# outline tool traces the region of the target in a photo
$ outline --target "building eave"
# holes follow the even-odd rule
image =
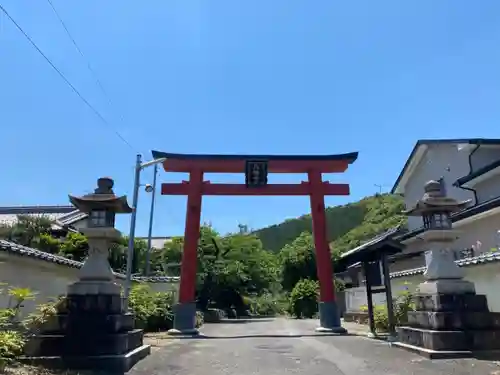
[[[349,267],[360,262],[371,261],[379,259],[382,254],[389,256],[392,256],[403,251],[405,247],[404,245],[394,239],[396,235],[399,232],[400,228],[399,226],[390,229],[387,231],[375,237],[363,244],[355,248],[341,254],[336,266],[341,270],[351,268]]]
[[[455,186],[468,188],[472,188],[479,183],[491,178],[500,174],[500,159],[483,167],[466,176],[459,178],[454,184]]]
[[[471,207],[451,215],[451,219],[454,227],[460,227],[496,214],[500,213],[500,196],[477,205]],[[405,244],[407,244],[417,237],[419,234],[423,233],[424,229],[423,226],[407,232],[395,237],[395,239]]]
[[[427,139],[418,140],[391,190],[391,194],[404,194],[404,188],[409,179],[414,172],[425,153],[429,145],[436,144],[450,144],[479,145],[477,144],[486,145],[500,145],[500,139],[490,139],[472,138],[470,139]]]

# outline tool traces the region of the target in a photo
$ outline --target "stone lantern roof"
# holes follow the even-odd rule
[[[466,207],[470,202],[470,200],[462,201],[457,201],[456,199],[446,196],[445,191],[444,181],[429,180],[424,187],[425,192],[422,198],[411,208],[403,212],[409,216],[421,216],[422,214],[436,212],[442,212],[451,213],[459,211]]]
[[[70,202],[78,209],[82,212],[88,213],[94,210],[105,210],[117,213],[131,213],[132,209],[128,204],[126,196],[117,197],[113,191],[114,180],[108,177],[103,177],[98,179],[97,183],[97,187],[92,194],[88,194],[80,197],[69,195]]]

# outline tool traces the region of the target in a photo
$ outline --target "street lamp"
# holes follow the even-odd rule
[[[135,171],[135,177],[134,182],[132,212],[130,224],[129,239],[127,257],[127,262],[125,286],[124,297],[124,308],[126,312],[128,309],[129,297],[130,293],[132,276],[132,267],[134,252],[134,248],[135,232],[137,212],[139,190],[141,186],[140,179],[140,174],[143,169],[154,165],[157,169],[157,165],[164,162],[165,158],[156,159],[142,163],[142,158],[139,153],[136,158]],[[154,195],[155,186],[153,186],[152,191]],[[153,221],[150,218],[150,228]],[[155,171],[154,182],[156,179],[156,169]],[[148,190],[148,186],[146,184],[146,191]],[[153,213],[152,211],[150,217]]]
[[[155,205],[156,185],[158,169],[158,164],[154,164],[154,170],[153,183],[152,185],[148,184],[145,185],[145,191],[152,194],[151,198],[150,217],[149,219],[148,238],[145,269],[145,276],[149,276],[150,270],[150,259],[152,247],[152,234],[154,211]]]

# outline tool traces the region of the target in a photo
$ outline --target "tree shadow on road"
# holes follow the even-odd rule
[[[178,339],[185,340],[201,340],[206,339],[210,340],[215,339],[235,339],[258,338],[294,338],[317,337],[345,336],[357,336],[346,333],[348,334],[325,333],[320,333],[316,334],[260,334],[238,335],[223,335],[217,336],[200,334],[195,336],[186,336],[178,337]]]
[[[237,318],[233,319],[223,319],[219,321],[215,322],[207,322],[207,324],[238,324],[255,323],[259,323],[270,322],[274,320],[273,318]]]

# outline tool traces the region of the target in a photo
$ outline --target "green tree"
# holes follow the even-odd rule
[[[200,229],[200,237],[197,252],[197,295],[199,308],[204,309],[211,305],[225,309],[233,307],[240,311],[245,309],[244,296],[251,294],[259,294],[271,290],[277,284],[279,269],[275,255],[263,249],[261,241],[254,235],[243,233],[240,227],[237,233],[227,235],[223,237],[209,225],[203,225]],[[169,274],[174,275],[180,274],[180,268],[179,264],[182,260],[183,239],[179,237],[165,244],[160,258]]]
[[[68,234],[64,241],[61,243],[60,250],[60,255],[68,258],[73,260],[82,262],[88,254],[89,246],[87,237],[82,234],[78,232],[74,233],[73,232]]]
[[[404,200],[400,196],[388,194],[377,194],[377,195],[364,198],[360,201],[340,206],[326,208],[327,228],[327,235],[328,241],[333,243],[333,250],[340,253],[347,249],[357,246],[362,242],[394,226],[406,224],[407,218],[401,213],[404,209]],[[262,240],[263,247],[274,252],[280,251],[285,245],[290,243],[304,232],[312,233],[312,226],[311,215],[307,214],[295,219],[288,219],[281,223],[257,230],[253,232]]]
[[[29,247],[37,247],[41,235],[50,233],[52,222],[50,219],[44,216],[24,215],[18,215],[15,223],[10,226],[3,226],[0,232],[2,237],[20,244],[21,245]]]
[[[314,242],[311,234],[307,232],[302,232],[291,244],[285,245],[278,255],[281,268],[281,282],[284,290],[290,292],[291,292],[299,280],[306,279],[317,280],[316,259],[314,249]]]

